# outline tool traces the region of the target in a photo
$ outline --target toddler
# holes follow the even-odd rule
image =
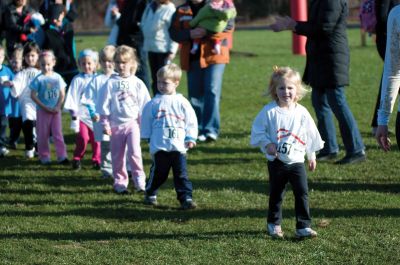
[[[10,85],[8,81],[12,80],[14,76],[12,70],[3,64],[5,57],[5,49],[0,44],[0,157],[7,155],[10,151],[4,146],[7,144],[6,133],[8,121],[8,117],[11,112],[11,102]]]
[[[201,8],[197,14],[188,24],[192,27],[200,27],[204,28],[208,31],[215,33],[222,32],[227,26],[229,20],[235,18],[237,13],[232,0],[210,0],[205,6]],[[211,38],[214,43],[214,47],[213,52],[217,54],[221,54],[221,40],[217,38]],[[199,47],[200,39],[194,39],[191,53],[194,54],[196,53]]]
[[[93,122],[93,127],[94,137],[96,142],[100,142],[101,154],[101,163],[100,167],[102,174],[102,178],[107,178],[112,177],[111,159],[110,146],[110,139],[109,135],[104,134],[102,126],[99,120],[100,117],[98,113],[99,111],[99,106],[102,106],[103,102],[98,101],[98,95],[103,92],[100,91],[104,88],[104,85],[110,77],[114,72],[114,64],[113,59],[115,52],[115,47],[111,45],[106,45],[101,51],[99,55],[99,62],[103,73],[96,75],[89,83],[84,95],[83,94],[82,102],[88,109],[91,118]]]
[[[31,81],[41,72],[38,68],[38,62],[40,51],[39,46],[33,42],[29,42],[24,46],[23,53],[24,62],[23,60],[24,69],[20,72],[16,74],[12,82],[12,95],[17,98],[21,107],[22,123],[22,130],[24,135],[25,145],[25,156],[28,158],[33,158],[35,153],[36,137],[35,126],[36,128],[36,105],[31,96],[31,91],[29,87]]]
[[[44,50],[39,57],[39,61],[41,72],[30,84],[31,93],[31,97],[37,106],[37,145],[40,162],[45,165],[50,163],[50,153],[49,144],[50,132],[55,145],[56,153],[59,164],[68,164],[66,149],[62,132],[61,106],[65,96],[66,83],[59,74],[53,71],[53,69],[56,63],[56,59],[53,52],[49,50]]]
[[[180,94],[176,94],[176,89],[179,84],[182,73],[181,69],[175,64],[170,64],[161,68],[157,73],[157,84],[159,92],[145,107],[143,111],[141,123],[141,137],[150,141],[150,151],[153,161],[148,182],[146,187],[144,203],[151,205],[157,205],[156,195],[158,190],[163,183],[167,180],[170,169],[172,168],[174,180],[174,184],[178,199],[183,210],[194,209],[196,205],[192,198],[192,184],[188,177],[186,166],[186,155],[187,149],[193,148],[196,144],[197,134],[197,119],[194,110],[187,99]]]
[[[274,238],[283,238],[283,232],[281,228],[282,210],[281,206],[285,191],[286,183],[291,182],[295,199],[296,230],[294,235],[298,238],[318,236],[316,232],[310,228],[311,220],[308,202],[308,189],[307,178],[304,163],[304,156],[307,155],[309,170],[314,171],[316,167],[316,157],[315,152],[323,148],[323,142],[312,118],[307,109],[297,103],[307,93],[302,84],[300,74],[288,67],[275,67],[271,78],[268,93],[273,100],[262,109],[253,122],[251,134],[251,145],[260,148],[268,160],[269,184],[269,205],[267,221],[267,229],[270,236]]]
[[[93,123],[87,107],[83,104],[82,99],[88,85],[93,78],[97,68],[98,58],[98,53],[89,49],[81,51],[78,58],[78,62],[80,69],[82,72],[75,76],[71,82],[67,94],[64,106],[65,110],[70,112],[71,116],[71,129],[77,133],[76,137],[74,154],[73,152],[72,168],[78,171],[81,167],[81,159],[83,158],[86,151],[87,145],[90,141],[92,148],[92,164],[94,169],[100,169],[100,143],[95,141],[93,131]]]
[[[99,112],[105,133],[111,136],[110,140],[112,161],[112,166],[114,181],[114,191],[121,194],[129,193],[127,189],[129,180],[128,174],[125,165],[125,152],[127,148],[127,155],[131,169],[133,182],[137,191],[144,191],[145,187],[145,175],[143,168],[140,141],[140,118],[144,106],[150,99],[149,93],[145,84],[134,75],[138,67],[138,61],[134,49],[126,45],[122,45],[117,48],[114,58],[115,68],[119,75],[113,74],[101,90],[98,101],[103,103],[99,106]]]

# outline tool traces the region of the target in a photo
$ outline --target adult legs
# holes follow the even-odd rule
[[[153,94],[154,96],[158,93],[157,84],[157,77],[156,75],[158,70],[162,67],[166,65],[166,60],[168,56],[168,53],[162,53],[148,52],[148,56],[151,73],[152,81],[152,86],[151,84]]]
[[[198,122],[198,126],[199,134],[200,135],[204,133],[204,127],[202,123],[202,119],[204,106],[204,89],[203,82],[204,84],[203,73],[201,69],[199,61],[191,62],[190,68],[187,73],[188,89],[188,96],[191,104],[196,114]]]

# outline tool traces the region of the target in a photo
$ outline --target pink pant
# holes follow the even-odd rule
[[[131,168],[132,176],[135,188],[145,190],[145,174],[143,170],[143,166],[140,142],[140,130],[138,121],[136,121],[117,127],[111,129],[112,133],[110,141],[114,182],[114,187],[123,187],[127,188],[129,182],[129,178],[126,169],[126,159],[128,159],[128,162]],[[127,147],[126,158],[125,156],[125,151]]]
[[[92,147],[92,162],[97,162],[100,166],[101,160],[101,152],[100,143],[95,141],[94,137],[93,130],[89,128],[86,124],[81,121],[80,120],[79,129],[79,133],[76,135],[75,148],[73,156],[74,161],[75,160],[81,160],[83,157],[86,151],[89,141]]]
[[[41,161],[50,160],[50,148],[49,143],[50,133],[51,133],[55,147],[56,153],[58,160],[62,160],[67,157],[66,148],[63,137],[62,132],[62,127],[61,112],[55,113],[49,113],[43,110],[39,109],[37,112],[37,122],[36,126],[37,136],[37,143],[39,158]]]

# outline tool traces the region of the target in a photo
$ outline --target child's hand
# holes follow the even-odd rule
[[[185,142],[185,146],[187,149],[191,149],[195,147],[197,145],[193,142]]]
[[[104,129],[103,133],[104,131],[104,134],[111,136],[112,132],[111,133],[111,129]]]
[[[2,86],[7,87],[12,87],[13,86],[13,82],[11,81],[4,81],[3,83],[2,81]]]
[[[315,159],[313,160],[309,160],[308,162],[308,166],[310,171],[315,171],[317,163]]]
[[[273,143],[271,143],[266,146],[266,151],[268,155],[271,155],[277,157],[277,152],[276,145]]]
[[[95,114],[97,115],[92,116],[92,121],[94,122],[98,122],[100,119],[99,115]]]

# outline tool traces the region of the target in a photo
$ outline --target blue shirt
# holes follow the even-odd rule
[[[50,108],[54,108],[57,104],[60,96],[61,89],[65,89],[66,84],[62,77],[57,73],[53,72],[51,76],[47,76],[40,74],[32,81],[29,87],[34,91],[36,91],[38,99],[46,106]],[[37,105],[37,109],[41,109],[39,105]]]
[[[3,116],[7,116],[12,112],[11,103],[11,91],[10,87],[4,87],[0,84],[1,93],[0,94],[0,115]],[[11,69],[4,65],[0,65],[1,68],[0,73],[0,83],[7,80],[12,80],[14,76]]]

